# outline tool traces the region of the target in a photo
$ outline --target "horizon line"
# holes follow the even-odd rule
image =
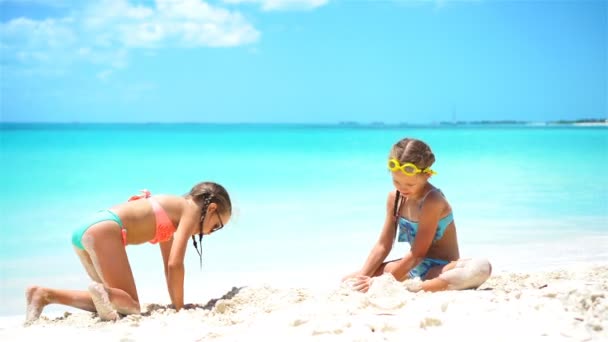
[[[507,119],[501,120],[490,120],[486,119],[478,120],[459,120],[449,121],[445,120],[426,122],[395,122],[373,121],[359,121],[353,120],[329,122],[226,122],[183,121],[170,122],[166,121],[62,121],[0,121],[0,125],[26,125],[47,124],[51,125],[55,124],[60,125],[118,125],[122,124],[129,125],[182,125],[186,124],[193,125],[279,125],[306,126],[405,126],[428,125],[447,125],[470,124],[521,124],[566,123],[604,122],[608,122],[608,117],[606,118],[589,118],[528,121],[529,120],[511,120]]]

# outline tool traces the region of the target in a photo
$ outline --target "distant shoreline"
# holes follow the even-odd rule
[[[533,125],[537,126],[548,125],[566,125],[589,126],[608,126],[608,119],[579,119],[575,120],[569,120],[547,121],[534,122],[528,121],[502,120],[494,121],[490,120],[476,121],[460,121],[452,123],[450,122],[440,122],[441,125],[454,125],[452,124],[461,125]]]
[[[608,126],[608,122],[604,121],[606,122],[587,122],[575,123],[572,125],[579,126]]]
[[[488,120],[476,121],[461,121],[447,122],[447,121],[424,123],[409,123],[405,122],[397,123],[387,123],[379,121],[371,122],[344,121],[332,123],[313,123],[261,122],[257,123],[251,122],[236,122],[232,123],[226,122],[0,122],[0,129],[23,128],[56,127],[72,127],[76,126],[85,127],[128,126],[134,126],[138,127],[147,126],[212,126],[235,127],[283,127],[306,128],[370,128],[374,129],[383,128],[426,127],[490,127],[495,126],[544,127],[567,126],[592,127],[608,127],[608,119],[581,119],[577,120],[543,121],[524,121],[504,120],[492,121]]]

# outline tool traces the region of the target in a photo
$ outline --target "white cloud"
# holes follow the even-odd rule
[[[84,21],[85,29],[99,31],[104,28],[106,31],[97,36],[99,44],[106,45],[116,40],[125,47],[152,47],[175,46],[187,47],[216,46],[235,46],[247,44],[258,41],[260,34],[240,13],[213,6],[203,1],[197,0],[156,0],[154,8],[131,5],[125,0],[105,0],[97,5],[90,7],[86,12]]]
[[[57,20],[53,19],[48,19],[40,21],[23,18],[17,18],[5,23],[0,23],[0,38],[4,46],[11,46],[18,45],[24,47],[37,47],[56,48],[69,45],[75,41],[76,37],[71,27],[74,21],[70,18],[65,18]]]
[[[117,69],[126,67],[129,48],[162,48],[181,47],[186,48],[209,47],[230,47],[249,44],[258,41],[260,34],[240,13],[214,6],[200,0],[156,0],[153,7],[131,4],[126,0],[103,0],[80,10],[72,12],[70,18],[35,20],[27,18],[16,18],[0,24],[0,56],[3,66],[12,62],[28,66],[38,63],[45,63],[54,68],[68,67],[73,61],[85,61]],[[100,78],[106,78],[113,73],[105,71],[99,73]]]
[[[63,75],[66,67],[78,57],[73,54],[65,52],[78,41],[77,35],[72,28],[73,22],[72,18],[54,19],[48,19],[39,21],[26,18],[17,18],[8,22],[0,23],[0,61],[3,73],[11,74],[18,73],[28,76],[38,73],[46,75]]]
[[[236,4],[246,3],[259,4],[264,11],[297,10],[309,10],[317,8],[326,5],[330,0],[223,0],[225,3]]]

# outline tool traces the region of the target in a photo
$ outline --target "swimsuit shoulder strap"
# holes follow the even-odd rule
[[[151,198],[150,196],[149,201],[153,209],[156,219],[157,226],[160,225],[165,225],[167,226],[174,232],[176,229],[174,225],[166,211],[158,201],[152,197]]]
[[[153,198],[150,191],[146,189],[142,189],[144,190],[140,190],[141,195],[134,195],[129,198],[129,201],[133,201],[141,199],[148,199],[151,205],[154,212],[157,216],[160,214],[166,216],[167,216],[164,210],[158,201]]]
[[[438,191],[443,197],[443,194],[440,189],[436,188],[434,188],[430,190],[424,195],[419,204],[419,210],[421,210],[423,204],[427,197],[431,192]]]

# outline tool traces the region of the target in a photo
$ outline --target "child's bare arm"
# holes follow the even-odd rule
[[[160,243],[161,255],[162,253],[164,271],[167,287],[170,290],[168,272],[168,264],[171,248],[173,241],[173,236],[172,238],[166,241]]]
[[[398,280],[402,281],[406,279],[408,272],[422,261],[426,255],[433,241],[444,205],[441,200],[429,197],[420,211],[419,218],[418,232],[409,251],[405,255],[392,269],[387,270]]]
[[[185,271],[184,266],[184,261],[185,253],[188,241],[195,229],[200,223],[198,218],[200,209],[194,203],[188,203],[184,209],[177,229],[173,237],[173,241],[170,250],[167,267],[167,278],[170,296],[173,305],[176,310],[180,310],[183,306],[184,278]]]
[[[395,198],[395,192],[391,191],[387,197],[386,210],[386,216],[382,231],[378,240],[374,246],[359,274],[361,275],[372,276],[390,252],[391,251],[393,242],[395,238],[395,227],[396,223],[393,215],[393,211]]]

